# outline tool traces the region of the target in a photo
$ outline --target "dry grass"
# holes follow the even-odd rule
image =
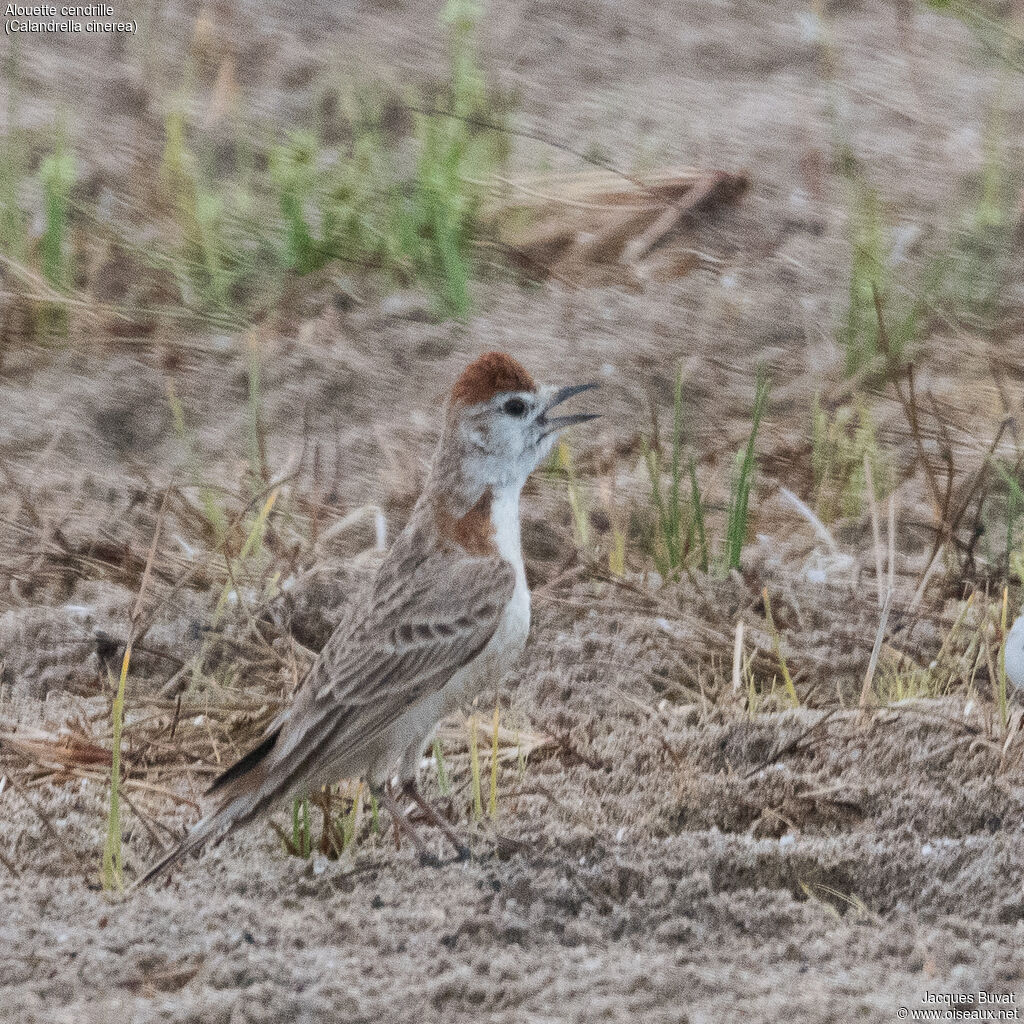
[[[887,366],[874,385],[902,415],[911,458],[890,458],[898,505],[879,502],[867,468],[866,510],[821,524],[797,494],[794,503],[773,501],[789,483],[772,465],[772,406],[764,410],[763,470],[749,503],[750,533],[764,536],[727,577],[692,558],[680,583],[660,587],[652,576],[651,523],[685,523],[694,499],[681,471],[653,508],[638,441],[622,457],[600,466],[585,446],[539,487],[561,525],[561,554],[537,567],[548,578],[536,588],[536,601],[613,608],[644,622],[674,650],[680,679],[671,699],[726,709],[740,705],[751,714],[786,706],[896,705],[960,692],[991,707],[994,733],[1008,736],[1013,701],[1000,661],[1002,638],[1019,594],[1019,581],[1001,576],[1014,555],[998,545],[1018,541],[1012,525],[991,524],[1007,485],[993,463],[1022,464],[1006,418],[971,443],[931,393],[920,394],[921,360]],[[90,652],[107,666],[132,662],[134,683],[111,709],[66,722],[64,735],[5,736],[1,749],[6,771],[26,780],[105,777],[111,761],[96,762],[97,751],[121,753],[121,790],[151,819],[167,800],[197,801],[203,781],[250,746],[300,681],[312,653],[295,638],[321,629],[303,624],[295,587],[316,563],[315,532],[323,529],[324,507],[302,473],[260,464],[259,388],[252,388],[253,439],[238,439],[245,463],[234,489],[207,483],[201,467],[167,489],[164,536],[183,538],[193,556],[183,557],[181,544],[160,543],[146,557],[144,534],[158,512],[142,504],[135,544],[115,549],[72,541],[49,525],[52,512],[8,466],[18,535],[42,541],[22,553],[10,550],[9,578],[28,593],[71,593],[81,580],[105,581],[127,595],[150,579],[146,613],[138,621],[134,643],[128,626],[88,630],[63,653],[66,674]],[[436,757],[440,791],[468,795],[455,814],[480,820],[497,817],[504,785],[498,763],[517,756],[474,717],[465,743],[443,738]],[[366,824],[351,794],[327,813],[318,839],[304,809],[288,837],[295,852],[343,851]],[[164,639],[157,622],[197,603],[204,616],[189,649]],[[730,514],[726,494],[699,495],[708,534],[724,535]],[[678,526],[667,534],[696,552],[697,531]],[[812,555],[833,560],[823,580],[804,569]],[[612,523],[599,496],[614,488],[619,526]],[[768,551],[778,566],[766,577],[758,562]],[[814,488],[811,444],[802,477]],[[986,529],[996,548],[986,556],[978,541]],[[709,479],[719,475],[702,467],[700,451],[694,451],[694,467]],[[878,601],[888,593],[887,614],[879,618]],[[724,604],[740,609],[734,618],[722,618]],[[904,525],[909,515],[920,520],[913,534]],[[110,879],[119,875],[113,843]],[[866,585],[853,586],[861,567]],[[680,452],[669,463],[686,465]],[[61,674],[57,657],[48,670]]]
[[[747,177],[675,168],[643,177],[622,173],[473,177],[494,167],[488,97],[470,52],[471,12],[457,4],[450,111],[415,119],[419,158],[409,205],[372,224],[351,217],[385,155],[364,136],[337,177],[328,176],[320,143],[301,132],[267,152],[275,235],[263,237],[249,180],[211,180],[181,114],[168,117],[152,215],[172,243],[167,251],[139,253],[125,243],[132,222],[99,228],[95,212],[74,203],[77,166],[57,133],[35,173],[19,163],[16,132],[6,138],[0,170],[4,215],[3,289],[29,313],[0,323],[0,364],[52,333],[72,351],[97,335],[120,352],[155,352],[166,370],[168,411],[185,472],[162,488],[141,474],[118,482],[126,514],[116,541],[106,521],[75,518],[24,466],[0,461],[4,490],[0,651],[12,676],[47,680],[94,703],[51,735],[4,729],[0,754],[11,779],[113,779],[105,879],[116,887],[122,874],[119,791],[156,817],[161,800],[197,802],[202,782],[248,748],[294,691],[331,624],[312,581],[325,542],[358,525],[364,511],[334,508],[315,437],[292,463],[269,455],[264,423],[263,337],[278,326],[270,311],[284,306],[298,336],[317,325],[300,310],[331,263],[371,264],[360,288],[382,270],[429,284],[448,313],[465,314],[478,252],[497,239],[536,275],[588,283],[594,265],[647,280],[689,272],[689,251],[673,247],[681,232],[743,194]],[[743,421],[721,416],[703,448],[688,435],[686,377],[676,376],[669,438],[658,430],[670,402],[637,393],[651,408],[653,426],[606,449],[564,446],[537,488],[556,551],[528,551],[537,602],[606,609],[645,626],[673,659],[667,699],[717,714],[757,713],[784,707],[872,709],[953,695],[984,702],[997,734],[1014,743],[1012,704],[1000,651],[1024,584],[1020,362],[1011,349],[1021,316],[1005,296],[1019,245],[1007,178],[999,172],[1004,119],[995,112],[988,126],[987,160],[977,196],[958,213],[957,246],[931,256],[921,280],[910,283],[898,273],[886,203],[867,181],[851,180],[851,278],[831,364],[769,394],[766,375],[757,380]],[[160,325],[198,319],[231,332],[248,346],[247,428],[234,442],[238,473],[228,478],[204,464],[196,411],[174,377],[204,343],[160,337]],[[490,724],[473,716],[457,738],[446,732],[434,750],[438,787],[465,818],[497,818],[507,763],[566,749],[548,730],[504,732],[496,708]],[[327,798],[318,842],[305,803],[282,838],[294,853],[344,852],[363,824],[362,796],[350,787]],[[98,228],[89,265],[130,271],[133,283],[117,301],[100,300],[71,242],[78,227]],[[62,607],[86,584],[101,584],[117,595],[87,626],[48,621],[34,609]],[[987,407],[972,400],[977,384],[948,346],[950,325],[985,354]],[[32,240],[19,196],[30,172],[40,187],[43,230]],[[393,536],[409,509],[407,495],[373,516]],[[379,552],[374,539],[347,558],[361,572]],[[314,225],[307,214],[330,193],[335,203]],[[114,695],[103,683],[121,665]],[[128,598],[146,592],[145,612]]]

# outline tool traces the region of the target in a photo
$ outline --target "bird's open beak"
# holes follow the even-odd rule
[[[545,434],[561,430],[570,426],[599,418],[598,414],[577,414],[555,417],[549,417],[550,411],[567,400],[583,392],[599,387],[599,382],[589,382],[581,385],[571,385],[560,388],[554,395],[542,413],[541,419],[546,427]]]

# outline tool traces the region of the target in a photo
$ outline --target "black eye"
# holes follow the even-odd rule
[[[526,404],[522,399],[513,397],[507,400],[501,408],[507,414],[514,417],[521,417],[526,414],[527,408]]]

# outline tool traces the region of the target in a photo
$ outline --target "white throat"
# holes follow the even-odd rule
[[[494,490],[491,507],[491,516],[495,531],[494,541],[500,555],[514,567],[518,583],[525,584],[525,573],[522,556],[520,526],[520,512],[519,505],[521,488],[513,485]]]

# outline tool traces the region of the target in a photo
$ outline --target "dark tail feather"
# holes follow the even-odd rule
[[[253,798],[238,797],[220,807],[195,825],[180,845],[164,857],[141,877],[135,885],[142,885],[159,877],[190,852],[197,852],[210,842],[220,838],[236,825],[252,815],[245,815],[245,807],[234,807],[242,801],[251,803]]]
[[[278,737],[279,730],[268,736],[256,747],[215,779],[207,793],[222,792],[223,797],[218,807],[199,821],[190,831],[181,844],[149,869],[135,884],[139,886],[158,878],[187,854],[199,851],[209,843],[217,841],[234,828],[249,821],[261,812],[276,795],[276,791],[266,792],[261,778],[250,778],[272,749]]]
[[[281,731],[280,727],[271,733],[256,747],[215,778],[206,791],[207,796],[216,793],[235,780],[247,774],[263,760],[274,746]]]

